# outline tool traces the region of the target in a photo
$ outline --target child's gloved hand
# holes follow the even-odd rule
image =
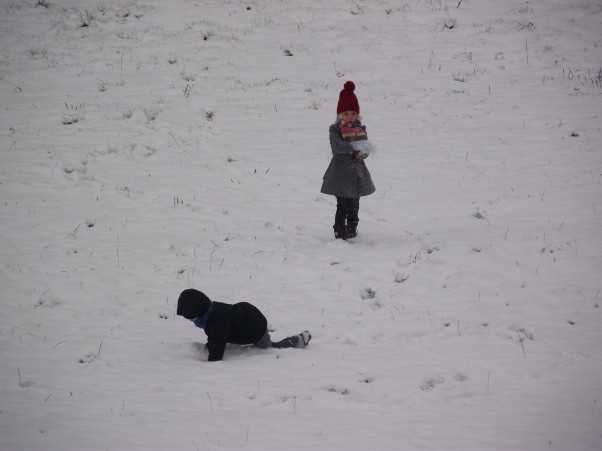
[[[362,158],[362,156],[360,152],[356,150],[356,151],[353,152],[352,157],[353,159],[357,160],[361,160]]]
[[[375,148],[375,147],[371,142],[366,140],[361,140],[363,141],[356,141],[352,143],[353,148],[361,153],[363,158],[366,158],[369,154],[374,152]]]

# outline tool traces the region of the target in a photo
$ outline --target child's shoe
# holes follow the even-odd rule
[[[347,231],[346,227],[340,227],[335,225],[334,227],[333,225],[335,239],[341,239],[346,240],[347,238]]]
[[[312,337],[309,331],[304,331],[299,334],[300,339],[297,345],[298,348],[303,348],[307,346]]]
[[[272,343],[272,347],[279,349],[292,348],[304,348],[308,344],[311,339],[311,335],[308,331],[304,331],[299,334],[288,337],[278,342]]]
[[[358,235],[357,228],[359,221],[348,221],[348,223],[346,227],[346,233],[345,231],[346,239],[357,237],[356,236]]]

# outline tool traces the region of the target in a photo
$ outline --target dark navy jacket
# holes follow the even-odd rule
[[[214,301],[211,311],[204,329],[208,338],[207,342],[207,346],[209,353],[208,361],[215,361],[222,360],[225,349],[227,343],[240,344],[240,345],[253,344],[259,341],[267,330],[267,321],[264,315],[253,305],[245,302],[237,303],[232,305]]]

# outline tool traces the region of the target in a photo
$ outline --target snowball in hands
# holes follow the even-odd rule
[[[367,156],[375,151],[375,147],[370,141],[366,140],[361,140],[363,141],[355,141],[351,143],[354,149],[354,150],[359,151],[364,157],[368,157]]]

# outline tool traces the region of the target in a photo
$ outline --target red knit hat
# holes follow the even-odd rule
[[[345,111],[354,111],[360,114],[360,109],[357,97],[354,93],[355,88],[355,84],[351,81],[347,81],[344,85],[344,89],[340,91],[339,100],[337,106],[337,115]]]

